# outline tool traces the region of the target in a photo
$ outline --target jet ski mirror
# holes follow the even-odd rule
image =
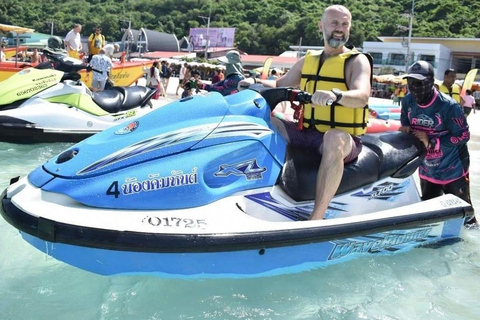
[[[77,149],[70,149],[72,150],[68,150],[60,154],[57,158],[56,163],[58,164],[66,162],[73,158],[78,154],[79,150]]]

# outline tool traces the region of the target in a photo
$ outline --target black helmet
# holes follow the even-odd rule
[[[52,49],[63,49],[64,47],[64,43],[62,39],[60,37],[56,36],[53,36],[49,38],[47,44],[48,42],[48,47]]]

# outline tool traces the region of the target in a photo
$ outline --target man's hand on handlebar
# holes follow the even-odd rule
[[[313,94],[312,99],[312,105],[315,106],[329,106],[335,101],[337,97],[336,96],[333,92],[325,90],[318,90]]]

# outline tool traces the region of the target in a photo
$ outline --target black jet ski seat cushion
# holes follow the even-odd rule
[[[147,87],[141,86],[131,86],[126,88],[120,87],[113,87],[112,89],[120,90],[118,88],[122,88],[125,96],[124,101],[122,107],[122,111],[128,110],[139,106],[143,104],[142,106],[155,94],[156,90],[153,90]]]
[[[404,178],[414,173],[427,153],[422,143],[411,134],[406,134],[399,132],[387,132],[379,134],[368,134],[361,137],[363,145],[362,150],[358,158],[345,166],[344,173],[337,194],[341,194],[372,183],[387,177]],[[308,150],[289,145],[287,148],[285,164],[277,183],[294,201],[310,201],[315,199],[316,180],[321,158],[314,150]]]
[[[120,111],[124,100],[124,94],[117,90],[108,89],[103,91],[93,93],[92,97],[95,103],[104,110],[110,113],[116,113]]]
[[[110,113],[115,113],[132,109],[141,106],[143,107],[151,98],[155,94],[156,90],[141,86],[121,87],[115,86],[100,92],[94,93],[93,96],[93,100],[104,110]],[[116,103],[113,99],[119,99]]]

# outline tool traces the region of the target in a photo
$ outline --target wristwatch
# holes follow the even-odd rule
[[[334,88],[330,91],[335,94],[336,98],[337,99],[332,102],[337,103],[341,100],[341,99],[343,95],[342,91],[341,90],[337,88]]]

